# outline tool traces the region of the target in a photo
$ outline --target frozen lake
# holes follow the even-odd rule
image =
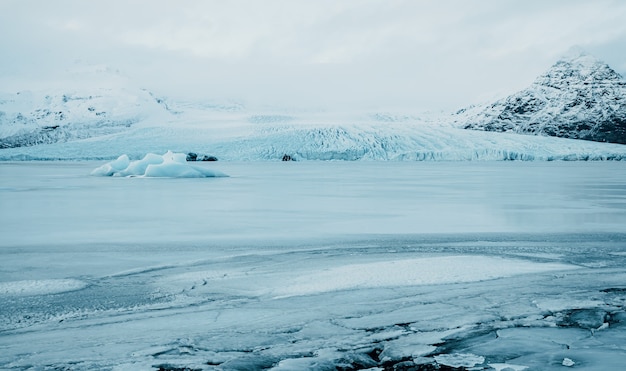
[[[104,370],[377,369],[431,370],[434,366],[481,370],[620,369],[626,362],[626,162],[288,162],[212,163],[200,165],[231,175],[227,178],[178,179],[118,178],[88,176],[101,162],[0,162],[0,369],[31,369]]]

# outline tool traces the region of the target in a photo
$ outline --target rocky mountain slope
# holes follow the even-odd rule
[[[626,144],[626,83],[623,78],[605,63],[584,52],[577,52],[561,59],[545,73],[538,77],[530,87],[489,105],[471,108],[459,111],[456,116],[455,121],[466,129],[553,136],[559,137]]]

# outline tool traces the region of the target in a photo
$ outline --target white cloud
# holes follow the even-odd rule
[[[148,87],[166,92],[185,89],[204,94],[242,96],[254,101],[348,104],[354,105],[393,104],[438,108],[456,108],[498,91],[507,92],[524,87],[573,45],[580,45],[606,60],[623,73],[626,69],[626,21],[626,3],[618,0],[564,0],[544,1],[488,0],[478,1],[448,0],[436,1],[391,0],[301,1],[275,0],[183,1],[59,0],[54,2],[6,0],[0,3],[0,47],[9,57],[0,62],[0,76],[42,75],[57,68],[65,69],[77,58],[96,64],[105,63],[126,72]]]

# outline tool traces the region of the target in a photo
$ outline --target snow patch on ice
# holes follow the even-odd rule
[[[528,369],[528,367],[526,366],[518,365],[503,363],[489,363],[488,365],[492,368],[497,371],[522,371]]]
[[[74,279],[51,279],[47,280],[26,280],[18,281],[0,282],[0,295],[23,296],[29,296],[60,293],[79,290],[87,286],[87,283]]]
[[[533,303],[536,307],[544,311],[555,312],[559,312],[567,310],[571,308],[593,308],[602,306],[605,302],[597,299],[580,299],[573,297],[565,298],[552,299],[548,298],[538,299],[534,300]]]
[[[537,263],[528,261],[482,256],[449,256],[445,257],[434,257],[345,265],[331,268],[299,276],[291,282],[274,292],[277,297],[285,297],[359,288],[368,288],[472,282],[499,278],[522,274],[535,273],[559,270],[575,269],[575,266],[556,263]]]
[[[466,367],[472,367],[483,364],[485,361],[485,357],[476,355],[470,353],[466,354],[462,353],[455,353],[453,354],[444,354],[438,355],[434,357],[438,364],[439,364],[455,368]]]
[[[162,155],[149,153],[140,160],[131,161],[126,154],[122,155],[115,160],[101,166],[93,170],[91,175],[98,176],[146,177],[190,178],[211,177],[225,177],[227,175],[217,171],[207,169],[203,167],[188,164],[186,160],[186,155],[182,153],[176,153],[169,151]]]

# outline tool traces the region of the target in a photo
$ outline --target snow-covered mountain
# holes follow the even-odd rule
[[[460,110],[455,121],[467,129],[553,136],[559,137],[626,144],[626,83],[621,76],[605,63],[586,53],[578,51],[569,54],[555,64],[545,73],[539,76],[530,87],[489,105]]]
[[[198,101],[183,101],[170,97],[158,97],[137,87],[108,69],[98,70],[95,79],[91,70],[76,77],[77,84],[68,84],[68,80],[48,88],[7,94],[0,98],[0,160],[112,160],[125,153],[132,159],[140,159],[148,153],[163,154],[169,150],[184,153],[194,152],[229,161],[279,161],[284,157],[299,160],[455,161],[498,160],[626,160],[626,146],[613,143],[601,143],[548,136],[530,136],[511,123],[534,119],[540,120],[542,131],[555,126],[563,129],[566,119],[589,123],[589,111],[607,119],[590,128],[589,133],[605,135],[605,141],[620,142],[617,128],[624,131],[625,85],[617,74],[593,58],[585,55],[561,62],[538,80],[528,92],[485,108],[474,108],[452,116],[439,113],[374,111],[340,112],[306,108],[253,107],[234,100],[206,99]],[[495,124],[483,125],[508,114],[509,120],[499,119],[508,126],[497,130]],[[562,136],[579,139],[580,125],[572,132]],[[486,131],[464,130],[464,126],[477,129],[480,123]],[[585,88],[567,88],[577,84]],[[496,131],[511,131],[505,135]],[[568,104],[570,97],[576,104]]]
[[[10,148],[69,141],[123,132],[133,125],[150,117],[167,115],[167,111],[160,100],[147,91],[135,87],[126,79],[114,70],[100,67],[69,72],[59,83],[16,92],[0,94],[0,148]]]

